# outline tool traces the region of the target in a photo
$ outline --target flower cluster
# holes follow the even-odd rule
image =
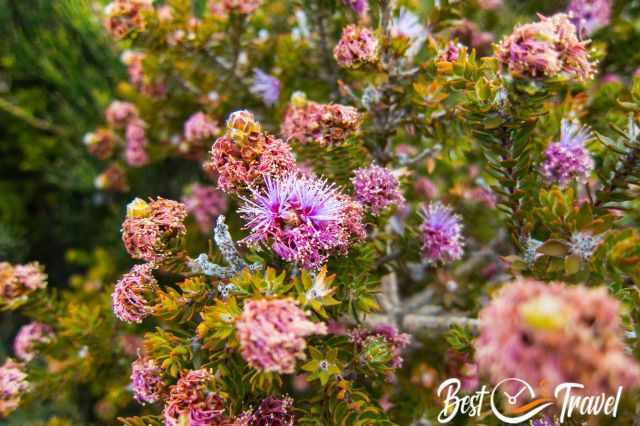
[[[340,66],[346,68],[357,68],[365,64],[373,64],[378,61],[379,53],[379,41],[373,31],[365,27],[359,27],[355,25],[348,25],[343,29],[341,37],[333,52],[335,59]]]
[[[208,369],[191,370],[179,378],[177,385],[172,386],[163,412],[165,426],[178,426],[183,425],[196,426],[219,425],[224,421],[225,401],[221,396],[211,390],[214,377]]]
[[[571,0],[567,10],[572,20],[581,34],[590,35],[599,29],[608,25],[611,17],[611,0]]]
[[[504,39],[497,47],[496,56],[501,63],[507,66],[512,74],[519,76],[528,76],[536,78],[547,77],[551,78],[561,75],[580,80],[586,80],[593,77],[595,70],[594,64],[590,61],[586,49],[587,41],[579,41],[576,28],[567,14],[557,14],[550,17],[540,17],[540,22],[517,26],[513,33]]]
[[[268,300],[250,300],[244,306],[242,314],[235,324],[242,355],[246,362],[258,371],[275,372],[282,374],[293,373],[295,369],[296,360],[305,359],[306,337],[315,334],[326,334],[327,330],[325,324],[311,322],[292,299],[278,299]]]
[[[16,336],[14,342],[14,352],[17,358],[23,361],[30,361],[35,355],[34,348],[38,345],[50,342],[53,336],[53,331],[51,327],[45,324],[34,322],[21,326]]]
[[[281,399],[270,396],[263,400],[255,410],[244,413],[239,418],[234,421],[234,426],[291,426],[295,425],[295,416],[292,411],[293,401],[290,397],[285,397]]]
[[[45,288],[47,284],[47,277],[42,268],[37,262],[34,262],[22,265],[12,265],[6,262],[0,262],[0,302],[10,304],[26,297],[30,294],[39,289]]]
[[[97,130],[93,133],[86,134],[83,140],[84,143],[87,147],[88,152],[97,159],[104,160],[108,158],[113,154],[116,143],[116,135],[109,129],[102,128]]]
[[[105,111],[105,117],[108,124],[116,128],[124,128],[130,121],[138,118],[139,114],[137,108],[131,103],[123,101],[117,101],[117,100],[110,103],[110,104]]]
[[[278,180],[266,179],[264,190],[252,191],[252,198],[244,198],[245,204],[237,211],[245,221],[245,228],[250,230],[251,234],[243,241],[249,245],[269,244],[275,253],[285,260],[297,263],[308,269],[319,268],[331,254],[342,254],[348,246],[352,238],[357,237],[351,234],[350,227],[358,227],[352,222],[358,222],[354,215],[358,213],[333,186],[318,178],[306,176],[291,175]]]
[[[280,95],[281,87],[280,81],[275,77],[270,75],[259,69],[254,69],[254,81],[250,89],[251,93],[261,98],[266,106],[271,106],[277,102]]]
[[[148,203],[141,199],[137,198],[128,205],[126,218],[122,225],[122,240],[128,253],[134,258],[150,261],[163,259],[170,251],[170,244],[185,234],[186,230],[183,222],[187,214],[185,204],[159,197],[155,200],[152,200]]]
[[[588,288],[580,286],[568,286],[561,283],[545,283],[529,279],[521,279],[503,287],[490,304],[480,312],[480,335],[475,344],[476,352],[475,357],[481,372],[495,383],[506,377],[519,377],[533,386],[542,386],[539,392],[549,397],[556,385],[565,382],[582,383],[586,388],[575,391],[586,394],[613,393],[620,385],[626,389],[640,384],[640,368],[626,352],[619,320],[619,303],[607,294],[606,288]]]
[[[290,148],[286,143],[263,131],[259,123],[255,121],[253,114],[247,111],[238,111],[231,114],[227,122],[227,129],[224,135],[216,140],[210,151],[210,160],[204,167],[213,174],[218,173],[218,187],[226,193],[238,193],[260,185],[265,177],[279,177],[287,174],[295,169],[295,162]]]
[[[138,118],[132,120],[127,124],[125,134],[126,139],[125,158],[128,165],[134,167],[141,167],[145,165],[149,162],[149,158],[145,148],[148,142],[146,137],[145,122]]]
[[[593,160],[589,151],[584,145],[591,137],[590,132],[585,128],[580,126],[578,123],[567,120],[563,120],[561,126],[561,134],[560,141],[550,144],[545,151],[545,158],[542,173],[549,182],[557,183],[561,186],[565,186],[573,180],[584,183],[589,178],[594,166]]]
[[[355,170],[352,182],[355,192],[355,197],[359,202],[368,207],[373,214],[377,215],[384,209],[390,206],[396,206],[400,205],[405,201],[399,187],[399,181],[391,170],[376,165],[372,165],[367,168],[359,169]]]
[[[240,15],[248,15],[252,13],[262,5],[263,0],[209,0],[208,7],[212,14],[217,17],[224,18],[233,13]]]
[[[147,75],[145,75],[144,67],[145,53],[133,51],[124,51],[121,57],[122,61],[127,67],[128,74],[130,82],[136,90],[145,95],[158,98],[163,96],[166,92],[166,87],[162,80],[158,78],[151,78]]]
[[[187,193],[182,200],[188,212],[194,216],[199,227],[204,234],[210,232],[215,222],[215,219],[227,209],[227,200],[224,194],[213,187],[194,183],[188,188]]]
[[[119,164],[115,163],[109,166],[95,178],[95,185],[97,189],[118,192],[128,192],[130,188],[128,182],[126,174],[122,167]]]
[[[157,282],[152,273],[154,266],[151,262],[146,264],[134,265],[128,273],[122,276],[120,280],[118,281],[112,294],[113,311],[120,320],[132,323],[140,323],[145,318],[151,314],[152,309],[149,298],[157,286]]]
[[[372,353],[368,348],[382,342],[386,347],[383,356],[384,360],[389,359],[391,368],[398,368],[402,366],[403,360],[401,354],[403,349],[409,345],[411,338],[410,334],[400,333],[392,326],[387,324],[380,324],[371,329],[356,329],[351,332],[350,339],[355,345],[358,352],[365,356]],[[369,359],[365,359],[364,362],[369,362]]]
[[[29,391],[31,386],[27,380],[27,374],[22,370],[22,365],[11,359],[7,359],[4,364],[0,367],[0,416],[6,416],[12,412],[20,405],[23,395]]]
[[[131,370],[131,384],[135,399],[141,404],[157,402],[161,397],[165,387],[162,377],[163,371],[153,360],[140,357],[132,363]]]
[[[153,10],[152,4],[152,0],[114,0],[112,3],[108,4],[105,10],[106,16],[104,22],[104,26],[107,32],[115,39],[121,39],[133,31],[144,31],[146,25],[144,15],[146,13]]]
[[[463,254],[463,248],[462,225],[460,222],[460,217],[452,211],[452,209],[440,203],[436,202],[422,209],[423,222],[420,228],[423,255],[426,261],[430,263],[445,263],[459,260]]]
[[[184,124],[184,138],[189,142],[203,141],[214,137],[220,130],[216,121],[207,116],[204,112],[200,111],[192,115]]]
[[[288,142],[295,141],[302,144],[315,143],[321,146],[331,146],[343,143],[350,137],[354,136],[362,121],[362,117],[355,108],[337,104],[322,104],[307,100],[304,94],[296,93],[292,97],[280,130]]]

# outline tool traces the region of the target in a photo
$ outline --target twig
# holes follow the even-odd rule
[[[0,98],[0,109],[22,120],[31,126],[37,129],[53,133],[61,136],[67,133],[66,129],[57,126],[45,120],[34,117],[31,113],[20,107],[11,103],[5,99]]]
[[[461,316],[440,316],[420,315],[410,314],[405,316],[404,316],[402,324],[404,330],[411,332],[418,332],[427,329],[446,329],[453,325],[466,326],[464,327],[477,328],[479,325],[479,320]]]
[[[412,158],[409,158],[404,156],[399,158],[399,164],[402,166],[408,166],[413,165],[421,161],[426,158],[435,156],[441,152],[442,148],[441,144],[437,144],[432,147],[427,148],[417,155]]]

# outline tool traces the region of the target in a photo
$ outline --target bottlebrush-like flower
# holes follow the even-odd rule
[[[289,397],[285,397],[280,399],[268,396],[259,405],[254,411],[242,414],[239,419],[234,421],[233,426],[295,426],[295,416],[292,411],[293,403],[293,399]]]
[[[452,211],[452,209],[436,201],[421,211],[424,221],[420,228],[421,234],[423,256],[425,260],[431,263],[446,263],[458,260],[462,257],[464,244],[462,234],[462,225],[460,222],[460,217]]]
[[[589,59],[586,49],[587,41],[582,41],[578,39],[576,28],[566,14],[557,14],[550,17],[540,16],[540,22],[527,24],[516,27],[513,33],[504,39],[497,47],[496,56],[501,63],[507,66],[511,73],[518,76],[522,75],[536,78],[553,77],[560,75],[579,80],[586,80],[593,77],[595,73],[595,66]]]
[[[273,106],[277,101],[280,95],[281,87],[280,81],[276,78],[266,73],[259,69],[254,69],[254,80],[250,90],[252,94],[261,98],[266,106]]]
[[[145,27],[144,14],[153,10],[152,0],[115,0],[105,8],[106,16],[104,22],[104,26],[107,32],[115,39],[121,39],[133,31],[144,31]]]
[[[122,226],[122,239],[128,253],[134,258],[149,261],[163,259],[168,253],[168,246],[170,242],[183,236],[187,231],[183,222],[187,214],[185,204],[159,197],[155,200],[151,200],[149,203],[137,198],[127,206],[127,216]]]
[[[163,370],[151,359],[140,357],[132,363],[131,384],[135,399],[141,404],[150,403],[154,403],[160,399],[165,386],[162,377]]]
[[[303,312],[292,299],[274,299],[272,300],[251,300],[245,303],[242,314],[236,323],[237,336],[240,342],[241,353],[246,362],[256,370],[283,374],[294,373],[296,360],[305,359],[306,337],[315,334],[323,335],[328,332],[324,323],[314,323],[308,320]]]
[[[369,7],[368,0],[342,0],[343,4],[351,8],[357,15],[361,17],[365,16],[367,12]]]
[[[520,279],[515,282],[504,286],[489,305],[480,312],[480,334],[475,343],[475,355],[480,371],[494,383],[509,377],[517,377],[538,388],[536,392],[538,396],[553,396],[553,389],[560,383],[582,383],[586,388],[574,390],[578,394],[596,395],[602,393],[615,393],[619,385],[628,390],[640,384],[640,369],[632,357],[626,354],[619,317],[620,313],[619,302],[607,294],[606,288],[588,288],[581,286],[568,286],[561,283],[546,283],[528,279]]]
[[[218,173],[218,187],[226,193],[238,193],[262,184],[264,177],[278,177],[286,175],[295,169],[295,162],[289,145],[283,141],[263,131],[260,125],[249,111],[237,111],[231,114],[227,122],[227,129],[225,135],[217,139],[210,151],[210,161],[205,165],[205,169],[211,174]]]
[[[364,64],[372,64],[378,61],[380,43],[371,29],[354,25],[348,25],[343,29],[341,38],[335,47],[333,53],[338,65],[345,68],[357,68]]]
[[[561,126],[561,134],[560,141],[549,145],[546,150],[542,173],[548,181],[564,186],[574,180],[581,182],[586,182],[594,167],[594,162],[590,153],[584,145],[591,137],[589,130],[585,127],[581,127],[578,123],[567,120],[563,120]]]
[[[611,15],[611,0],[571,0],[567,10],[571,19],[582,35],[589,35],[601,28],[609,24]]]
[[[348,233],[345,213],[347,205],[334,187],[329,185],[323,180],[311,177],[293,175],[279,180],[265,179],[265,190],[253,191],[251,199],[244,198],[245,204],[237,211],[245,221],[245,229],[249,229],[251,234],[242,241],[250,245],[267,244],[284,260],[297,263],[308,269],[319,268],[331,254],[337,253],[349,242],[344,240]]]
[[[139,323],[151,314],[152,308],[149,299],[157,287],[157,282],[152,273],[154,266],[151,262],[146,264],[134,265],[128,273],[122,276],[116,284],[112,297],[113,310],[115,314],[120,320],[131,323]]]
[[[121,101],[113,101],[107,108],[105,112],[105,118],[110,125],[119,128],[123,128],[133,119],[138,118],[138,112],[136,107],[132,103]]]
[[[374,215],[378,215],[382,210],[389,206],[396,206],[404,203],[404,198],[400,190],[400,183],[391,170],[376,165],[372,165],[367,168],[358,169],[354,171],[354,176],[351,180],[355,191],[355,197],[362,205],[367,206]]]
[[[200,141],[212,138],[219,133],[220,129],[216,121],[210,118],[203,112],[197,112],[190,117],[184,124],[184,137],[188,142]]]
[[[19,299],[25,298],[36,290],[45,288],[47,284],[47,277],[43,270],[42,266],[36,262],[32,262],[24,265],[12,265],[6,262],[0,262],[0,301],[7,304],[11,304]]]
[[[402,8],[396,18],[392,19],[390,26],[390,34],[393,39],[403,38],[408,41],[408,47],[405,53],[407,56],[412,57],[416,55],[422,46],[428,35],[428,30],[420,21],[419,17],[409,10]]]
[[[99,175],[96,178],[94,183],[96,188],[102,190],[118,192],[127,192],[130,190],[126,174],[122,167],[115,163],[113,163]]]
[[[303,144],[316,143],[322,146],[329,146],[341,144],[357,132],[362,121],[362,117],[355,108],[337,104],[322,104],[307,100],[304,94],[297,93],[292,96],[292,100],[286,112],[281,131],[287,142],[296,141]]]
[[[215,219],[227,209],[227,199],[223,193],[210,186],[205,186],[194,182],[189,188],[186,195],[182,198],[188,212],[194,216],[202,232],[207,233],[211,232]]]
[[[401,354],[402,350],[410,343],[411,336],[404,333],[398,333],[396,329],[392,326],[387,324],[380,324],[371,329],[356,329],[351,332],[350,339],[355,345],[358,352],[363,351],[367,345],[377,338],[381,338],[388,346],[390,353],[390,368],[398,368],[402,366],[403,360]]]
[[[576,232],[571,235],[569,246],[570,252],[584,260],[589,260],[595,251],[602,242],[604,237],[600,235],[593,235],[587,232]]]
[[[212,389],[214,378],[213,374],[207,369],[191,370],[182,376],[178,381],[176,385],[172,386],[163,413],[165,426],[207,426],[223,424],[225,407],[225,400]]]
[[[17,358],[23,361],[30,361],[35,355],[34,350],[34,346],[50,342],[53,337],[53,331],[51,327],[45,324],[34,322],[21,326],[16,336],[14,342],[14,352]]]
[[[22,365],[9,358],[5,362],[0,368],[0,416],[6,416],[19,407],[23,395],[29,391],[31,387],[27,379],[27,374],[22,370]]]
[[[116,138],[113,132],[108,129],[98,129],[93,133],[89,133],[84,136],[83,141],[86,146],[89,154],[101,160],[104,160],[111,156],[114,150],[116,142]]]
[[[146,124],[140,119],[134,119],[127,124],[126,131],[126,140],[125,159],[128,165],[134,167],[141,167],[147,164],[149,161],[148,155],[144,149],[148,142],[145,133],[145,128]]]
[[[209,0],[208,6],[211,13],[215,16],[222,18],[227,17],[230,13],[234,13],[242,15],[249,15],[262,5],[263,0]]]

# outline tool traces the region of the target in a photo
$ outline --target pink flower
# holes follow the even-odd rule
[[[145,133],[145,128],[146,124],[140,119],[134,119],[127,124],[126,131],[126,142],[125,157],[127,164],[133,167],[141,167],[145,165],[149,162],[149,158],[144,148],[148,142]]]
[[[115,39],[119,39],[123,38],[134,31],[144,31],[146,25],[144,18],[144,14],[153,11],[152,0],[115,0],[105,8],[106,16],[104,22],[104,26],[107,32]]]
[[[188,212],[194,216],[200,228],[203,233],[209,233],[212,229],[215,219],[227,209],[227,201],[225,195],[213,187],[205,186],[196,183],[191,185],[187,193],[183,198],[183,202]]]
[[[373,215],[377,215],[385,208],[391,206],[397,206],[404,203],[404,198],[400,190],[400,185],[398,180],[394,175],[392,171],[383,167],[372,165],[367,168],[359,169],[355,170],[354,176],[351,180],[355,190],[355,197],[363,206],[368,206]]]
[[[438,61],[453,62],[457,62],[461,51],[465,47],[456,42],[450,41],[448,45],[438,53]]]
[[[163,413],[165,426],[210,426],[221,425],[224,420],[225,402],[223,398],[213,390],[214,375],[208,370],[204,369],[189,371],[178,380],[177,384],[171,387],[169,396],[165,403]]]
[[[152,78],[145,74],[144,66],[145,54],[141,52],[125,51],[122,55],[122,62],[127,65],[129,81],[137,91],[148,96],[155,97],[162,97],[166,92],[166,87],[160,78]]]
[[[292,299],[276,299],[272,300],[250,300],[244,306],[243,312],[236,324],[237,335],[240,342],[241,353],[246,362],[256,370],[283,374],[294,373],[296,360],[305,359],[306,337],[315,334],[326,335],[326,326],[322,323],[314,323],[308,320],[303,312]]]
[[[339,66],[347,68],[357,68],[364,64],[376,63],[378,60],[379,41],[370,29],[353,25],[348,25],[343,30],[342,35],[340,40],[333,50],[334,56]]]
[[[122,167],[115,162],[108,167],[99,175],[95,178],[95,185],[98,189],[117,192],[129,192],[129,187],[126,174]]]
[[[339,145],[355,134],[361,124],[362,118],[355,108],[337,104],[321,104],[306,100],[302,94],[295,94],[288,108],[281,129],[282,133],[289,143],[296,141],[303,144],[316,143],[322,146]]]
[[[0,368],[0,416],[7,416],[18,408],[21,402],[23,395],[30,391],[31,386],[27,380],[27,374],[22,370],[22,365],[9,358],[5,362]]]
[[[184,124],[184,136],[186,140],[191,142],[209,139],[215,136],[220,130],[215,120],[211,119],[204,112],[197,112],[190,117]]]
[[[447,207],[440,203],[432,203],[427,207],[422,209],[423,223],[420,228],[421,234],[423,256],[426,261],[432,263],[446,263],[458,260],[463,256],[463,239],[461,234],[462,228],[460,221],[460,217],[453,212],[451,208]]]
[[[212,14],[220,18],[226,18],[231,13],[235,13],[241,15],[249,15],[262,5],[263,0],[209,0],[208,6]]]
[[[231,114],[227,122],[227,132],[215,142],[210,151],[210,161],[205,165],[205,169],[212,174],[218,172],[218,187],[223,191],[229,193],[239,193],[260,185],[266,177],[279,177],[287,174],[295,169],[295,162],[290,147],[283,141],[262,131],[260,124],[255,121],[253,114],[247,111],[237,111]]]
[[[120,320],[131,323],[139,323],[151,314],[152,310],[149,299],[157,287],[157,282],[152,273],[155,266],[151,263],[136,265],[116,283],[112,298],[113,311]]]
[[[595,73],[595,66],[589,59],[586,49],[587,42],[578,40],[576,28],[566,14],[557,14],[548,18],[540,15],[540,22],[532,23],[516,27],[513,33],[502,41],[497,48],[496,55],[499,61],[508,67],[510,72],[517,76],[523,75],[538,78],[547,77],[551,78],[560,75],[579,80],[586,80],[593,77]]]
[[[104,160],[111,156],[114,150],[116,143],[116,138],[113,132],[109,129],[99,129],[93,133],[86,134],[83,141],[87,147],[89,153],[93,156],[101,160]]]
[[[183,222],[187,214],[186,207],[181,203],[159,197],[155,200],[152,200],[148,203],[138,198],[128,205],[127,217],[122,226],[122,239],[128,253],[134,258],[150,261],[161,259],[169,254],[169,244],[181,237],[187,232]]]
[[[160,399],[165,386],[162,377],[162,369],[153,360],[140,357],[132,363],[131,384],[135,399],[141,404],[150,403],[154,403]]]
[[[495,383],[507,377],[517,377],[536,387],[536,395],[553,396],[553,390],[559,383],[574,382],[583,384],[586,388],[575,390],[579,394],[614,393],[619,385],[631,390],[640,383],[640,369],[633,358],[626,354],[619,317],[620,311],[619,302],[607,294],[606,287],[590,288],[559,283],[546,283],[528,279],[520,279],[503,287],[488,306],[480,312],[480,334],[475,343],[475,358],[481,373]]]
[[[390,346],[392,358],[391,363],[391,368],[398,368],[402,366],[403,360],[401,354],[403,349],[408,346],[411,340],[411,336],[404,333],[398,333],[395,327],[387,324],[380,324],[371,329],[366,329],[362,328],[356,329],[351,332],[350,339],[356,346],[357,352],[361,352],[363,348],[367,343],[370,338],[381,338]]]
[[[107,108],[105,112],[105,118],[109,124],[117,128],[123,128],[133,119],[138,118],[138,112],[136,107],[132,104],[128,102],[118,101],[113,101]]]
[[[53,337],[53,331],[51,327],[45,324],[34,322],[32,322],[20,328],[14,340],[14,352],[17,358],[23,361],[30,361],[35,356],[34,347],[43,344],[50,342]]]
[[[279,399],[268,395],[259,405],[254,411],[247,412],[243,414],[235,421],[233,426],[295,426],[295,416],[292,411],[293,401],[291,397],[286,397]]]
[[[578,29],[580,34],[588,36],[599,29],[608,25],[610,21],[611,13],[611,0],[571,0],[567,10],[572,20]]]
[[[572,181],[585,182],[587,181],[594,167],[594,162],[589,151],[583,144],[591,138],[589,130],[574,122],[567,120],[563,120],[561,124],[561,134],[560,141],[549,145],[546,150],[542,173],[549,182],[557,183],[561,186],[565,186]]]
[[[0,262],[0,301],[9,304],[20,299],[25,298],[36,290],[45,288],[47,284],[47,276],[43,271],[43,267],[35,261],[24,265],[12,265],[6,262]]]
[[[368,0],[342,0],[342,3],[346,6],[350,7],[357,15],[361,17],[366,16],[369,7]]]
[[[252,198],[243,198],[245,204],[237,211],[245,221],[245,227],[252,233],[242,241],[250,245],[267,244],[284,260],[297,263],[308,269],[319,268],[331,254],[341,253],[349,243],[346,218],[347,204],[334,187],[329,185],[323,180],[311,177],[293,175],[279,180],[265,179],[265,189],[261,191],[252,191]]]

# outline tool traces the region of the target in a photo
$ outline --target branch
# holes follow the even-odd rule
[[[461,316],[443,316],[423,315],[409,314],[404,317],[402,324],[403,329],[413,333],[423,331],[426,329],[437,330],[441,330],[446,329],[453,325],[457,325],[472,328],[479,328],[479,321],[480,320]]]
[[[13,104],[5,99],[0,98],[0,109],[20,119],[29,125],[37,129],[53,133],[62,136],[67,133],[66,129],[57,126],[47,121],[35,117],[28,111],[18,106]]]

